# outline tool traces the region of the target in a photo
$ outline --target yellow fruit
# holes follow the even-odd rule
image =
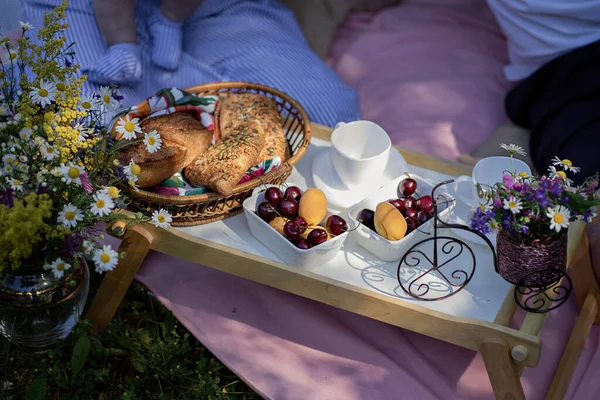
[[[374,223],[377,233],[381,236],[391,241],[396,241],[401,239],[406,235],[407,227],[406,221],[402,214],[391,204],[387,202],[381,202],[377,207],[375,212]]]
[[[325,195],[320,189],[310,188],[303,193],[299,203],[299,210],[298,212],[299,216],[304,218],[309,226],[318,225],[325,217],[327,213],[327,200]]]
[[[278,216],[270,220],[269,225],[272,227],[278,232],[282,235],[284,235],[284,231],[283,230],[285,225],[287,221],[285,218]]]

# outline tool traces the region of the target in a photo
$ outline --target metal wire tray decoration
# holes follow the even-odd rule
[[[442,195],[436,196],[436,192],[440,187],[454,182],[452,179],[440,183],[433,188],[431,195],[433,202],[433,236],[422,240],[411,247],[400,260],[397,272],[397,277],[400,287],[410,296],[421,301],[439,301],[450,297],[458,293],[469,283],[475,272],[477,261],[472,248],[465,242],[460,239],[448,236],[439,235],[438,229],[461,229],[478,236],[488,245],[492,253],[495,269],[497,262],[496,255],[493,244],[485,235],[465,225],[446,223],[439,218],[439,213],[443,210],[442,206],[446,206],[455,200],[449,200]],[[428,247],[432,250],[432,257],[428,256],[424,250]],[[467,257],[460,258],[464,252]],[[432,244],[434,248],[427,246],[427,244]],[[441,203],[438,199],[442,199]]]
[[[545,313],[556,309],[565,303],[569,297],[572,290],[572,281],[564,269],[554,269],[538,270],[524,276],[515,286],[514,296],[518,306],[526,311],[534,313]],[[536,282],[534,285],[529,282]]]

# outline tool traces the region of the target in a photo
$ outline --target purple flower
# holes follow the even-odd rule
[[[521,233],[526,234],[529,232],[529,228],[526,226],[522,226],[521,229]]]
[[[551,186],[550,191],[550,193],[554,196],[559,198],[564,190],[564,187],[558,182],[556,182]]]
[[[45,186],[41,186],[36,190],[36,194],[41,195],[39,194],[44,194],[48,193],[48,189],[47,185]]]
[[[63,245],[61,249],[61,257],[69,257],[79,250],[83,243],[84,237],[79,234],[69,234],[65,236]]]
[[[549,206],[550,204],[549,199],[547,193],[545,189],[536,189],[534,193],[534,198],[538,203],[540,207],[544,208]]]
[[[491,218],[496,213],[490,212],[485,212],[480,208],[478,207],[475,213],[472,218],[470,226],[472,230],[473,229],[485,234],[490,233],[491,229],[488,223]]]
[[[551,180],[545,176],[542,176],[540,181],[539,184],[539,188],[546,190],[552,185],[552,180]]]
[[[493,207],[496,209],[502,209],[503,205],[501,198],[498,196],[496,196],[493,201]]]
[[[8,208],[12,208],[14,205],[14,201],[16,197],[16,195],[12,188],[4,186],[0,186],[0,204],[2,204],[8,207]]]
[[[82,187],[89,195],[93,192],[93,187],[91,182],[86,172],[84,170],[84,172],[80,174],[80,178]]]
[[[513,185],[513,190],[518,191],[520,192],[522,189],[523,185],[521,183],[517,182]]]
[[[120,166],[116,168],[116,175],[119,180],[124,180],[126,178],[124,170],[124,168]]]
[[[513,176],[509,174],[504,174],[503,177],[503,183],[505,187],[512,190],[516,182]]]

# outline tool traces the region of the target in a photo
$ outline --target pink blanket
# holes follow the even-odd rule
[[[281,400],[337,400],[397,399],[410,400],[492,399],[493,395],[481,358],[473,352],[378,322],[164,255],[151,253],[137,278],[151,289],[195,336],[223,362],[265,398]],[[360,89],[365,118],[380,122],[400,145],[450,158],[475,147],[503,121],[502,100],[508,86],[502,75],[505,47],[504,40],[482,0],[406,1],[401,6],[387,10],[374,17],[360,15],[351,17],[342,28],[333,52],[333,64],[345,79]],[[573,298],[569,303],[551,314],[542,332],[543,348],[539,367],[525,370],[523,381],[527,399],[543,399],[577,314]],[[600,382],[597,378],[600,362],[599,342],[600,328],[595,327],[589,338],[566,399],[587,400],[600,398]]]
[[[394,143],[404,147],[454,160],[459,154],[472,151],[506,119],[502,100],[510,85],[503,76],[503,66],[507,63],[505,40],[485,2],[481,0],[404,0],[400,5],[374,15],[360,14],[349,17],[340,29],[333,45],[330,62],[347,84],[358,88],[363,118],[377,122],[390,134]]]

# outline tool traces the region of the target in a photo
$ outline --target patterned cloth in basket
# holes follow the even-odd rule
[[[175,88],[162,89],[141,103],[118,113],[109,125],[109,133],[118,140],[122,139],[122,135],[116,132],[117,121],[128,117],[132,120],[149,118],[177,112],[188,112],[193,114],[208,130],[213,132],[212,145],[216,142],[214,122],[215,118],[214,114],[219,98],[213,95],[209,96],[199,95]],[[194,186],[185,180],[181,171],[167,180],[153,188],[145,188],[145,190],[152,191],[162,195],[185,196],[204,194],[210,192],[210,189],[202,186]],[[238,183],[242,183],[263,175],[280,166],[282,162],[278,156],[264,161],[250,168]]]

